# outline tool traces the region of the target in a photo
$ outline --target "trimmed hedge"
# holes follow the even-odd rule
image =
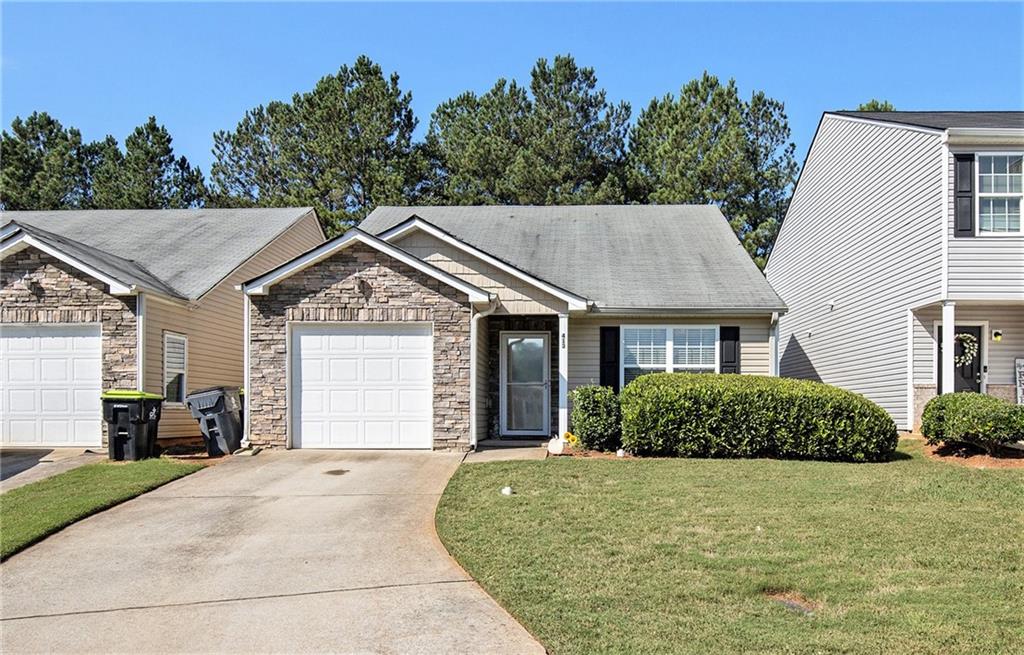
[[[923,412],[921,430],[929,444],[966,444],[980,448],[990,455],[997,453],[1003,445],[1024,439],[1024,406],[1015,405],[995,397],[971,392],[938,395],[928,402]]]
[[[623,428],[622,439],[624,448],[638,455],[700,457],[771,457],[836,461],[867,462],[887,460],[897,446],[898,436],[894,422],[884,410],[863,396],[818,382],[760,376],[721,374],[660,373],[641,376],[625,387],[620,396]]]
[[[607,387],[588,385],[576,388],[571,394],[572,404],[571,416],[574,435],[578,437],[585,448],[602,451],[615,451],[621,446],[621,417],[619,399],[613,390]]]

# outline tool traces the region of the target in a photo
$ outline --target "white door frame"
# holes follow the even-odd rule
[[[499,381],[500,391],[499,397],[500,435],[505,436],[549,436],[551,429],[551,394],[550,390],[551,380],[550,348],[551,333],[546,331],[500,331],[499,336],[499,359],[500,363],[499,372],[500,377]],[[543,337],[544,349],[544,380],[543,384],[545,389],[543,415],[544,425],[543,429],[538,431],[528,430],[508,430],[507,425],[507,343],[510,338],[519,338],[522,337]]]
[[[954,324],[967,327],[981,327],[981,337],[979,345],[979,352],[981,371],[980,393],[987,394],[988,359],[989,321],[961,320],[956,319]],[[943,326],[942,319],[935,319],[933,323],[933,330],[932,335],[934,343],[933,350],[932,377],[937,394],[942,381],[938,379],[940,348],[938,333],[938,328]]]

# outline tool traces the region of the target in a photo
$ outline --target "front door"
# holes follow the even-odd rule
[[[982,349],[984,345],[982,339],[982,328],[978,326],[956,326],[954,358],[955,365],[954,378],[954,391],[959,392],[967,391],[980,392],[982,375]],[[942,384],[942,325],[938,329],[938,351],[937,375],[939,394],[943,393]]]
[[[549,334],[544,332],[502,332],[500,342],[500,409],[501,435],[506,436],[547,436],[550,432],[550,359]]]

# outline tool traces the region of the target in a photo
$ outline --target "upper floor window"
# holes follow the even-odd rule
[[[1021,233],[1021,207],[1024,196],[1024,174],[1022,174],[1022,163],[1024,155],[1020,154],[978,155],[978,233]]]

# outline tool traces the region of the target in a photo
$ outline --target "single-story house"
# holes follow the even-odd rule
[[[101,446],[104,437],[100,401],[101,390],[113,388],[138,389],[166,396],[159,434],[164,437],[198,437],[200,429],[183,404],[186,392],[211,385],[241,385],[243,378],[243,298],[236,285],[324,242],[325,238],[314,211],[309,208],[265,209],[17,211],[0,213],[0,426],[3,446]]]
[[[360,226],[246,282],[247,433],[253,444],[299,448],[403,448],[468,449],[484,438],[547,437],[569,429],[569,391],[579,385],[598,384],[619,388],[641,374],[656,371],[708,371],[773,375],[773,325],[786,307],[751,260],[719,210],[713,206],[629,206],[379,207]]]

